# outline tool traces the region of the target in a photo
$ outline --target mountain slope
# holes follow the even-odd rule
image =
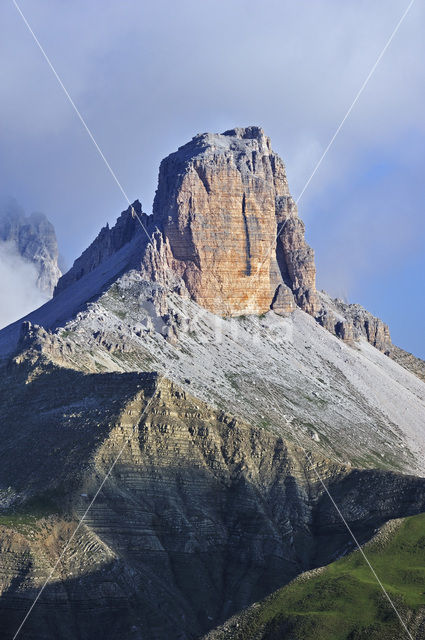
[[[405,367],[395,362],[388,327],[356,305],[347,305],[315,290],[314,254],[304,239],[304,226],[289,193],[284,166],[260,128],[250,127],[217,134],[201,134],[162,162],[153,216],[146,216],[137,201],[122,214],[113,228],[105,227],[58,284],[52,301],[0,332],[0,547],[3,562],[0,577],[0,625],[12,636],[53,567],[53,575],[24,628],[28,638],[121,638],[193,640],[304,572],[332,562],[352,549],[352,540],[320,482],[322,478],[359,540],[366,543],[386,521],[425,512],[424,455],[425,385],[413,360],[398,354]]]
[[[157,285],[146,282],[138,272],[130,271],[116,281],[73,319],[52,333],[28,327],[22,335],[21,349],[35,344],[55,363],[85,372],[128,371],[161,371],[194,394],[217,407],[223,407],[253,424],[260,424],[309,448],[340,461],[368,467],[376,466],[423,474],[425,403],[425,384],[362,339],[354,348],[333,336],[300,309],[285,318],[270,312],[263,317],[219,318],[190,300]]]
[[[302,450],[263,428],[249,426],[222,411],[214,410],[156,374],[85,374],[55,367],[33,352],[27,352],[8,365],[7,385],[2,390],[2,425],[0,546],[2,553],[0,623],[4,633],[13,635],[29,606],[55,564],[106,472],[120,455],[108,479],[62,559],[27,624],[24,637],[107,638],[195,638],[244,607],[271,592],[301,572],[327,563],[351,547],[351,540],[316,476],[317,468],[356,534],[363,542],[387,519],[425,511],[425,480],[384,471],[350,469],[314,455],[309,463]],[[20,465],[10,452],[19,449]]]
[[[265,600],[233,618],[220,628],[205,636],[205,640],[275,640],[288,637],[294,640],[391,640],[407,637],[394,611],[389,608],[387,600],[361,555],[358,551],[331,564],[325,568],[304,574]],[[419,640],[425,638],[425,597],[423,591],[425,576],[425,559],[424,540],[425,514],[398,521],[393,521],[384,526],[378,535],[363,547],[366,555],[379,576],[413,637]]]

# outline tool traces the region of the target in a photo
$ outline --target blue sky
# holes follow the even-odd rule
[[[160,160],[197,133],[253,124],[262,125],[286,164],[292,192],[297,196],[407,5],[405,1],[338,1],[236,0],[214,0],[102,1],[21,0],[20,5],[131,199],[140,198],[146,211],[151,209]],[[424,159],[425,122],[424,109],[425,77],[424,6],[416,1],[298,206],[306,225],[308,239],[316,251],[319,287],[362,304],[389,323],[395,343],[425,358],[423,331],[425,270]],[[69,266],[107,220],[112,223],[126,204],[11,2],[1,3],[0,18],[4,31],[0,45],[0,94],[2,153],[0,160],[0,195],[13,195],[27,211],[41,210],[54,222],[65,261]]]

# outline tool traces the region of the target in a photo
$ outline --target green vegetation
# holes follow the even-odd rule
[[[29,528],[33,529],[37,527],[37,522],[52,515],[56,515],[60,513],[60,509],[58,505],[58,500],[60,496],[60,492],[56,491],[32,497],[24,503],[8,509],[0,511],[0,526],[4,526],[20,532],[24,532]]]
[[[269,429],[271,426],[271,422],[269,419],[263,418],[263,419],[259,421],[258,426],[261,428],[265,429]]]
[[[109,289],[104,296],[105,298],[110,297],[116,300],[121,299],[121,293],[117,284],[115,282]]]
[[[239,392],[239,385],[237,381],[239,377],[238,375],[230,372],[225,372],[225,377],[229,382],[233,389],[234,389]]]
[[[361,554],[357,551],[337,561],[310,577],[303,577],[291,583],[268,598],[260,605],[246,627],[243,623],[233,637],[239,640],[246,638],[260,638],[264,640],[275,640],[288,637],[292,640],[367,640],[397,639],[403,637],[403,631],[398,619]],[[405,613],[425,606],[425,514],[408,518],[392,533],[381,534],[377,539],[366,546],[365,552],[385,588],[404,619],[408,618]]]

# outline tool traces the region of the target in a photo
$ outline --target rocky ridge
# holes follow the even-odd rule
[[[423,382],[392,361],[362,338],[354,348],[332,335],[299,308],[286,317],[270,312],[263,317],[219,318],[177,292],[171,293],[157,284],[144,281],[139,271],[133,270],[118,279],[73,319],[51,330],[44,319],[40,327],[25,323],[21,335],[19,349],[34,349],[56,364],[86,373],[159,371],[213,406],[223,407],[253,425],[260,424],[295,442],[297,438],[307,447],[339,461],[367,467],[376,466],[422,474],[425,449],[422,426],[425,419],[425,399]],[[56,297],[56,306],[64,296],[69,302],[69,290]],[[294,418],[290,425],[286,418]]]
[[[194,640],[238,611],[273,592],[304,571],[321,566],[350,551],[351,539],[317,477],[319,472],[361,543],[369,539],[385,521],[425,511],[425,490],[423,477],[425,388],[420,378],[390,359],[388,330],[363,309],[333,300],[315,289],[314,255],[304,240],[304,228],[287,188],[284,168],[259,127],[198,136],[162,163],[153,216],[145,216],[138,201],[133,205],[148,233],[141,229],[130,206],[113,229],[105,228],[57,286],[53,300],[0,333],[0,418],[2,442],[0,453],[0,549],[4,560],[0,582],[0,624],[12,636],[109,469],[109,476],[28,622],[28,637],[121,638]],[[265,249],[271,238],[275,242],[270,256]]]
[[[113,229],[104,228],[96,239],[57,284],[55,295],[93,270],[119,250],[139,237],[137,251],[130,252],[126,268],[138,267],[147,280],[171,285],[213,313],[223,316],[234,316],[265,313],[271,309],[277,313],[288,314],[298,307],[311,315],[326,329],[350,345],[362,336],[374,346],[417,373],[424,365],[405,356],[392,344],[388,326],[359,305],[344,303],[316,290],[316,271],[313,251],[305,241],[305,228],[290,193],[284,163],[272,149],[270,140],[259,126],[232,129],[221,134],[199,134],[162,161],[152,215],[143,214],[139,200],[132,204],[143,224],[144,230],[132,214],[131,207],[121,215]],[[149,243],[146,234],[152,238]]]

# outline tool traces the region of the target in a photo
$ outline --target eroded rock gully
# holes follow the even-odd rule
[[[371,470],[360,471],[313,456],[311,465],[301,450],[264,429],[252,427],[197,400],[172,383],[153,374],[99,374],[87,376],[48,365],[42,360],[10,365],[8,393],[10,404],[3,404],[3,421],[10,424],[1,467],[11,487],[1,497],[3,506],[0,535],[2,557],[0,623],[5,634],[13,634],[117,454],[122,450],[121,456],[25,626],[24,638],[138,638],[148,640],[171,638],[196,638],[234,613],[271,592],[302,571],[328,562],[350,548],[350,539],[318,481],[314,468],[318,469],[358,538],[365,541],[387,519],[419,512],[425,509],[425,479]],[[27,441],[28,456],[19,468],[6,458],[17,442]],[[13,413],[21,394],[25,394],[24,412],[17,416]]]

